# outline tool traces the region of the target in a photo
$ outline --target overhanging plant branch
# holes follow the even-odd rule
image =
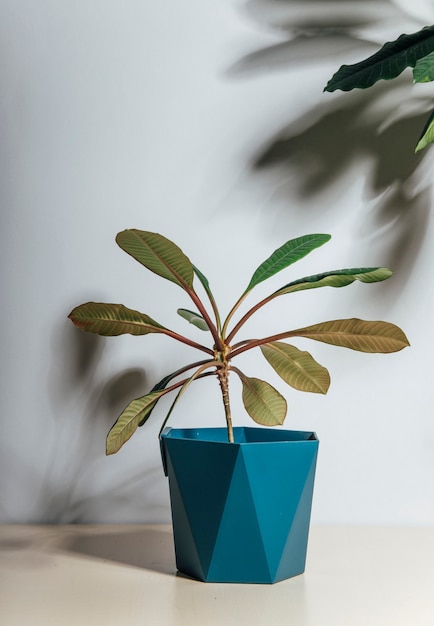
[[[332,92],[336,90],[349,91],[355,89],[367,89],[380,80],[393,80],[408,67],[413,68],[413,82],[431,82],[434,78],[434,25],[429,25],[412,34],[403,34],[393,41],[385,43],[376,53],[353,65],[342,65],[327,83],[324,91]],[[425,126],[414,151],[418,152],[434,141],[434,134],[432,121],[434,113],[431,113],[430,117]]]
[[[360,62],[350,65],[343,65],[328,82],[325,91],[331,91],[339,90],[348,91],[355,88],[364,89],[369,87],[381,79],[386,80],[395,79],[406,67],[415,67],[418,61],[434,51],[434,26],[428,26],[415,33],[409,35],[403,34],[393,41],[385,43],[379,51]]]

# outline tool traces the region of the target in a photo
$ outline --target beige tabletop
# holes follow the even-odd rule
[[[31,526],[6,526],[0,526],[0,622],[1,626],[240,626],[434,626],[434,528],[343,527],[325,526],[311,528],[307,567],[304,575],[272,585],[206,584],[176,574],[171,527],[160,525]]]

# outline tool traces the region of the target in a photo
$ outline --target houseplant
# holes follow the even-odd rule
[[[106,336],[160,333],[199,350],[206,356],[169,374],[144,395],[130,402],[118,418],[107,437],[107,454],[115,453],[150,416],[160,398],[173,391],[178,391],[160,431],[164,466],[169,475],[177,564],[181,571],[206,581],[255,582],[274,582],[303,572],[304,568],[318,440],[314,433],[255,428],[233,428],[229,392],[229,377],[232,372],[241,379],[243,403],[248,414],[258,425],[271,427],[283,424],[286,414],[286,401],[279,391],[265,381],[248,376],[232,363],[237,356],[258,347],[275,372],[289,385],[298,390],[326,394],[330,383],[328,371],[309,354],[281,340],[297,337],[307,338],[364,352],[391,353],[408,346],[406,335],[396,326],[386,322],[355,319],[335,320],[266,336],[260,339],[238,340],[238,333],[250,318],[275,298],[299,291],[327,286],[343,287],[357,280],[367,284],[391,277],[391,270],[379,267],[357,268],[329,271],[295,280],[284,285],[240,315],[238,310],[255,287],[329,241],[331,235],[311,234],[287,241],[257,268],[243,293],[223,321],[206,277],[174,243],[159,234],[137,230],[125,230],[117,235],[116,241],[121,248],[149,270],[181,287],[193,301],[196,310],[178,309],[179,315],[211,336],[211,346],[203,345],[160,324],[147,315],[118,304],[88,302],[75,308],[68,317],[81,329]],[[216,376],[220,386],[227,428],[164,429],[177,401],[192,382],[211,375]],[[210,304],[198,295],[193,283],[196,278]]]

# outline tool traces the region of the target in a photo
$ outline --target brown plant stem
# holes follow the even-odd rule
[[[233,338],[250,317],[262,307],[273,299],[278,295],[277,292],[259,302],[254,306],[250,309],[245,314],[234,327],[226,339],[226,342],[229,343],[231,342]]]
[[[222,351],[223,347],[223,343],[218,333],[217,329],[215,325],[212,321],[204,305],[199,297],[193,289],[188,289],[188,293],[200,312],[204,319],[212,335],[217,349]]]
[[[219,362],[210,362],[204,364],[190,377],[173,386],[172,386],[171,390],[175,389],[175,388],[180,386],[180,389],[167,414],[164,420],[159,433],[159,438],[176,404],[181,396],[185,391],[190,384],[195,380],[211,375],[215,374],[215,372],[204,372],[204,370],[211,366],[215,365],[218,369],[220,366]]]
[[[221,390],[227,426],[228,442],[230,443],[234,443],[234,439],[232,421],[230,403],[229,397],[228,380],[228,370],[227,365],[218,370],[217,374],[219,381]]]
[[[206,354],[215,355],[213,350],[194,341],[186,337],[168,329],[165,329],[158,332],[164,334],[173,338],[185,344],[202,351],[208,353]]]
[[[222,330],[222,336],[225,343],[227,346],[230,342],[230,338],[226,338],[226,334],[229,323],[233,316],[240,306],[245,299],[249,292],[244,292],[240,298],[237,301],[227,316],[224,322]],[[233,332],[231,332],[230,336],[233,336]]]
[[[281,333],[261,339],[256,339],[246,340],[232,347],[231,358],[233,358],[246,351],[259,346],[269,343],[292,337],[303,336],[296,330]]]

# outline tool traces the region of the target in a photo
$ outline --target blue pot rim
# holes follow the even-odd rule
[[[318,442],[317,434],[313,431],[289,430],[285,429],[263,428],[240,426],[233,429],[235,442],[229,444],[226,434],[228,430],[224,427],[182,428],[178,428],[166,427],[159,437],[173,439],[226,444],[231,445],[240,445],[276,443],[304,443],[309,441]]]
[[[277,446],[299,446],[300,444],[318,447],[319,441],[316,433],[312,431],[300,431],[268,428],[242,427],[234,427],[234,443],[229,443],[227,439],[227,430],[225,427],[209,428],[174,428],[168,427],[164,429],[160,436],[160,448],[163,467],[165,475],[167,476],[167,463],[165,445],[165,440],[169,440],[181,442],[196,442],[203,445],[214,444],[225,446]]]

